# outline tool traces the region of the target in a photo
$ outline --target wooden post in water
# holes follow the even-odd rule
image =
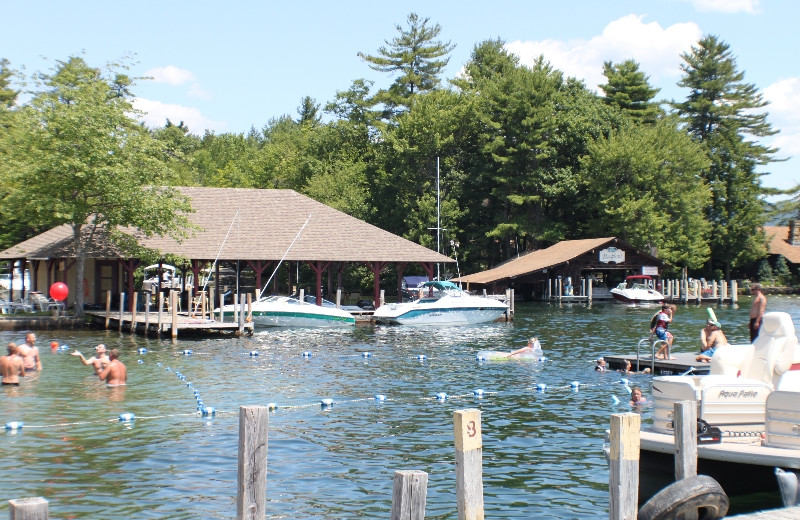
[[[636,413],[627,413],[623,414],[612,414],[611,419],[609,466],[609,490],[610,494],[609,515],[609,520],[629,520],[637,518],[638,508],[639,468],[640,448],[640,433],[641,416]]]
[[[727,285],[724,280],[721,280],[720,283],[721,292],[720,299],[720,303],[724,303],[727,298]]]
[[[209,292],[208,303],[209,307],[208,309],[209,319],[215,320],[214,311],[213,313],[215,301],[215,289],[213,286],[209,288]]]
[[[163,309],[164,297],[162,291],[158,291],[158,314],[157,323],[158,335],[162,334],[163,320]]]
[[[106,304],[105,325],[105,329],[108,330],[109,328],[110,319],[110,315],[111,299],[112,299],[111,292],[110,290],[107,291]]]
[[[224,313],[225,295],[223,291],[219,291],[219,319],[220,323],[224,323]]]
[[[266,513],[266,486],[268,443],[269,409],[264,406],[241,406],[239,416],[238,472],[237,491],[237,520],[264,520]]]
[[[124,293],[120,293],[119,306],[119,332],[122,332],[123,324],[124,303],[125,297],[125,293],[123,292]]]
[[[148,291],[146,299],[145,314],[145,323],[144,332],[146,337],[149,336],[149,325],[150,311],[151,297],[151,293]]]
[[[132,320],[130,330],[134,334],[136,330],[136,313],[138,301],[138,292],[134,291],[133,294],[132,316]]]
[[[675,480],[680,480],[697,475],[697,403],[692,401],[682,401],[674,403],[675,469]]]
[[[341,308],[341,295],[342,293],[341,288],[337,288],[336,294],[336,298],[335,305],[336,303],[336,308],[339,309]]]
[[[246,298],[245,294],[240,294],[240,299],[238,319],[238,329],[240,335],[244,333],[245,313],[245,298]],[[247,297],[251,296],[248,293]]]
[[[33,498],[13,499],[9,500],[9,520],[49,520],[48,501],[41,497],[35,497]]]
[[[480,410],[474,409],[467,409],[454,411],[454,429],[455,445],[457,509],[459,520],[484,520],[484,505],[482,479],[482,441],[480,415]]]
[[[424,520],[425,512],[427,490],[428,474],[423,471],[396,471],[394,477],[391,516],[390,520]]]
[[[380,302],[379,306],[381,306],[385,305],[385,291],[386,290],[382,289],[380,291]]]
[[[248,313],[247,318],[251,323],[252,321],[252,299],[253,295],[248,293],[247,298],[247,311]]]
[[[731,280],[731,303],[736,303],[738,300],[738,282],[735,280]]]
[[[174,290],[170,290],[169,296],[170,300],[171,319],[172,321],[171,335],[172,339],[177,338],[178,334],[177,296],[177,292]]]

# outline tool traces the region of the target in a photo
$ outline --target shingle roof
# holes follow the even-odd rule
[[[500,280],[518,277],[572,260],[587,252],[600,247],[615,240],[614,236],[609,238],[601,238],[563,241],[547,248],[534,251],[489,270],[461,277],[461,281],[480,284],[492,283]]]
[[[783,255],[789,263],[800,264],[800,246],[794,246],[790,244],[788,240],[789,234],[789,226],[765,226],[764,229],[768,239],[768,249],[770,254]]]
[[[191,200],[195,213],[189,215],[190,220],[202,229],[180,243],[168,237],[141,238],[141,245],[166,253],[178,254],[191,259],[220,259],[278,260],[282,258],[308,218],[308,223],[286,256],[288,260],[419,262],[444,263],[455,262],[448,257],[336,210],[292,190],[274,190],[223,188],[179,188]],[[48,231],[1,252],[0,259],[30,258],[65,258],[74,257],[71,241],[71,227],[64,225]],[[115,248],[106,243],[92,248],[87,256],[97,258],[115,258],[119,256]]]

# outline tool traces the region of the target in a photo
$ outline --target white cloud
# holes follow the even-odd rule
[[[170,65],[165,67],[156,67],[145,72],[145,75],[152,77],[155,83],[164,83],[173,86],[179,86],[196,80],[195,75],[190,71]]]
[[[179,124],[182,120],[189,129],[191,133],[202,136],[207,129],[218,133],[226,130],[227,124],[223,121],[214,121],[204,116],[197,108],[171,104],[167,104],[157,101],[141,98],[136,98],[133,103],[135,108],[145,113],[140,119],[150,128],[164,127],[168,118],[173,124]]]
[[[781,155],[800,155],[800,78],[795,77],[781,80],[767,87],[763,91],[764,98],[771,103],[765,108],[769,113],[768,120],[772,123],[774,128],[778,128],[782,131],[774,137],[771,145],[781,148]]]
[[[187,95],[192,98],[195,98],[205,100],[209,100],[212,98],[211,94],[206,91],[202,89],[199,83],[194,83],[196,84],[191,85],[190,89]]]
[[[732,13],[744,12],[751,14],[758,14],[760,11],[760,0],[688,0],[698,11]]]
[[[643,23],[643,16],[631,14],[609,23],[601,34],[588,40],[571,40],[515,41],[505,45],[509,51],[518,55],[522,64],[531,65],[539,55],[543,55],[546,61],[569,76],[584,80],[589,88],[596,89],[597,85],[606,83],[606,79],[602,74],[603,61],[610,61],[618,63],[627,59],[635,59],[640,65],[640,69],[651,77],[651,84],[656,85],[667,79],[678,78],[680,74],[681,53],[686,52],[702,37],[702,30],[694,23],[678,23],[663,29],[657,22]]]

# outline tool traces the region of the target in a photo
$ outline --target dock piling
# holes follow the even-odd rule
[[[9,500],[9,520],[46,520],[49,518],[48,501],[41,497],[32,497],[34,498],[13,499]]]
[[[238,474],[237,491],[237,520],[264,520],[266,513],[266,490],[269,414],[269,408],[265,406],[241,406],[239,416]]]
[[[696,434],[697,416],[697,412],[696,403],[691,401],[674,402],[674,410],[675,460],[675,476],[676,480],[680,480],[697,475],[697,438]]]
[[[391,516],[391,520],[424,520],[427,494],[427,490],[428,474],[423,471],[401,471],[395,471],[394,477]]]
[[[634,413],[612,414],[611,419],[609,465],[609,490],[610,494],[609,515],[609,520],[629,520],[637,517],[638,505],[640,442],[639,434],[641,422],[641,415]]]
[[[107,292],[106,302],[105,323],[105,330],[109,329],[110,320],[110,316],[111,298],[112,298],[110,289]]]
[[[481,431],[480,410],[474,409],[467,409],[454,411],[454,423],[456,478],[457,511],[459,520],[484,520],[484,503],[482,479],[482,436]]]

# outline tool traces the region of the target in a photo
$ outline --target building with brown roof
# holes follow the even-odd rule
[[[770,255],[782,255],[788,263],[797,265],[800,264],[800,225],[795,221],[790,221],[788,226],[765,226],[764,228],[768,241],[768,250]]]
[[[349,263],[365,263],[375,276],[374,297],[379,300],[380,274],[391,264],[396,265],[399,280],[407,263],[419,263],[431,279],[434,274],[435,264],[455,262],[450,258],[327,206],[292,190],[275,190],[191,187],[179,190],[190,199],[194,211],[188,219],[199,228],[193,235],[179,242],[169,237],[143,237],[131,229],[122,231],[137,238],[139,245],[159,252],[163,259],[167,255],[178,255],[189,260],[187,268],[198,281],[203,270],[218,260],[239,263],[253,269],[257,287],[262,288],[262,282],[280,262],[302,262],[308,264],[316,275],[317,298],[321,301],[322,273],[336,268],[340,286],[342,268]],[[71,226],[62,225],[18,244],[0,253],[0,259],[29,267],[31,274],[31,290],[41,291],[57,280],[72,286],[75,260]],[[133,292],[134,270],[142,264],[141,259],[127,257],[101,232],[89,240],[83,290],[86,303],[105,303],[105,293]]]
[[[630,274],[659,274],[660,269],[664,267],[664,262],[652,255],[636,248],[615,237],[601,238],[563,241],[547,248],[529,252],[489,270],[461,277],[460,281],[467,284],[471,289],[475,286],[484,287],[493,292],[502,292],[509,287],[513,287],[516,294],[528,299],[542,297],[551,289],[550,281],[557,279],[565,280],[569,277],[576,282],[582,278],[592,278],[601,280],[613,287]]]

